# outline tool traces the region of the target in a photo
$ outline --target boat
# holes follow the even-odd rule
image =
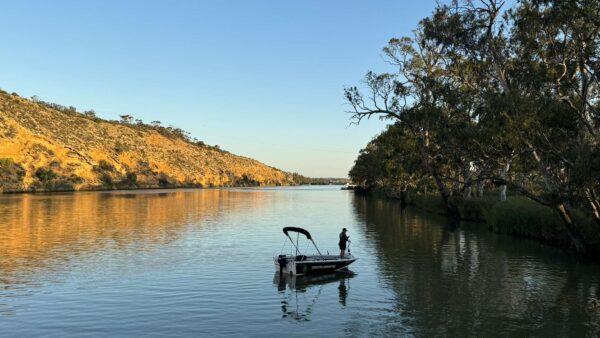
[[[293,245],[296,251],[295,255],[280,254],[274,258],[275,269],[281,273],[279,274],[288,273],[294,275],[320,274],[347,269],[350,264],[358,259],[348,252],[343,258],[337,255],[322,255],[309,232],[303,228],[295,227],[284,227],[283,232]],[[304,235],[314,246],[317,251],[318,255],[305,255],[301,253],[298,247],[298,236],[296,242],[289,236],[289,232],[293,232]]]
[[[345,185],[341,187],[341,190],[356,190],[358,186],[353,184],[347,183]]]

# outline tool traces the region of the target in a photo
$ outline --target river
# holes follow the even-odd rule
[[[173,336],[194,337],[259,337],[281,335],[292,337],[383,336],[495,336],[596,336],[600,334],[600,265],[580,262],[563,251],[533,241],[492,234],[477,224],[464,224],[454,232],[445,227],[443,218],[411,209],[401,210],[397,203],[340,190],[338,186],[317,187],[127,191],[0,195],[0,336],[91,337]],[[292,250],[280,229],[284,226],[299,226],[309,230],[322,252],[337,253],[337,237],[342,227],[348,227],[352,254],[360,258],[351,267],[352,272],[313,277],[281,278],[275,273],[272,256]]]

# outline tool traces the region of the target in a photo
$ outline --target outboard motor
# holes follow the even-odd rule
[[[279,255],[277,261],[279,265],[280,270],[280,274],[282,274],[285,267],[286,267],[287,263],[287,259],[285,255]]]

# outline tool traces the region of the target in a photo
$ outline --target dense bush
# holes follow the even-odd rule
[[[97,163],[99,164],[93,168],[97,171],[106,171],[111,172],[115,171],[115,170],[114,166],[107,161],[105,160],[101,160]]]
[[[421,209],[431,212],[438,213],[444,213],[446,209],[444,203],[442,199],[439,195],[434,195],[426,194],[414,193],[409,195],[409,197],[406,203],[416,206]]]
[[[41,167],[36,170],[35,175],[41,182],[45,183],[50,181],[56,178],[57,176],[55,172],[51,169],[47,169]]]
[[[61,175],[49,168],[40,167],[36,169],[35,176],[38,181],[34,183],[31,187],[34,191],[71,191],[75,190],[75,185],[83,182],[83,179],[75,174],[71,173],[70,175]]]
[[[12,158],[0,158],[0,191],[13,191],[22,189],[22,185],[25,174],[25,169],[20,165],[15,163]]]
[[[557,213],[551,209],[540,205],[526,198],[516,196],[508,198],[506,201],[496,203],[491,210],[487,221],[494,232],[527,237],[538,238],[546,241],[559,242],[567,240],[562,225],[562,221]]]
[[[491,209],[499,202],[498,196],[485,196],[480,198],[472,198],[466,199],[464,198],[456,199],[456,202],[459,208],[462,219],[466,220],[475,221],[485,221],[489,218]]]
[[[117,154],[121,154],[122,153],[130,150],[130,148],[127,144],[120,142],[122,141],[117,141],[115,144],[114,149]]]
[[[480,222],[496,233],[505,234],[520,237],[533,238],[557,245],[564,246],[569,246],[569,240],[558,214],[555,210],[541,205],[521,196],[509,196],[506,201],[500,201],[498,196],[487,195],[481,198],[473,198],[467,199],[454,197],[454,201],[458,206],[463,220]],[[596,224],[592,218],[579,210],[574,210],[573,215],[575,223],[582,234],[587,245],[595,251],[600,251],[600,233]],[[427,211],[437,213],[445,213],[445,208],[440,195],[419,194],[409,194],[409,204]]]
[[[132,172],[127,172],[125,178],[122,182],[124,185],[129,186],[131,187],[136,185],[137,183],[137,177],[136,173]]]

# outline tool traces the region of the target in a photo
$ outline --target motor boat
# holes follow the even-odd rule
[[[273,258],[276,270],[282,273],[287,273],[295,275],[301,275],[321,273],[326,273],[346,269],[352,263],[358,259],[354,257],[349,252],[342,258],[337,255],[322,255],[309,232],[303,228],[293,227],[284,227],[283,232],[293,245],[295,249],[295,255],[281,254]],[[298,245],[298,235],[295,243],[289,234],[291,232],[304,235],[313,245],[317,251],[318,255],[305,255],[300,252]]]

